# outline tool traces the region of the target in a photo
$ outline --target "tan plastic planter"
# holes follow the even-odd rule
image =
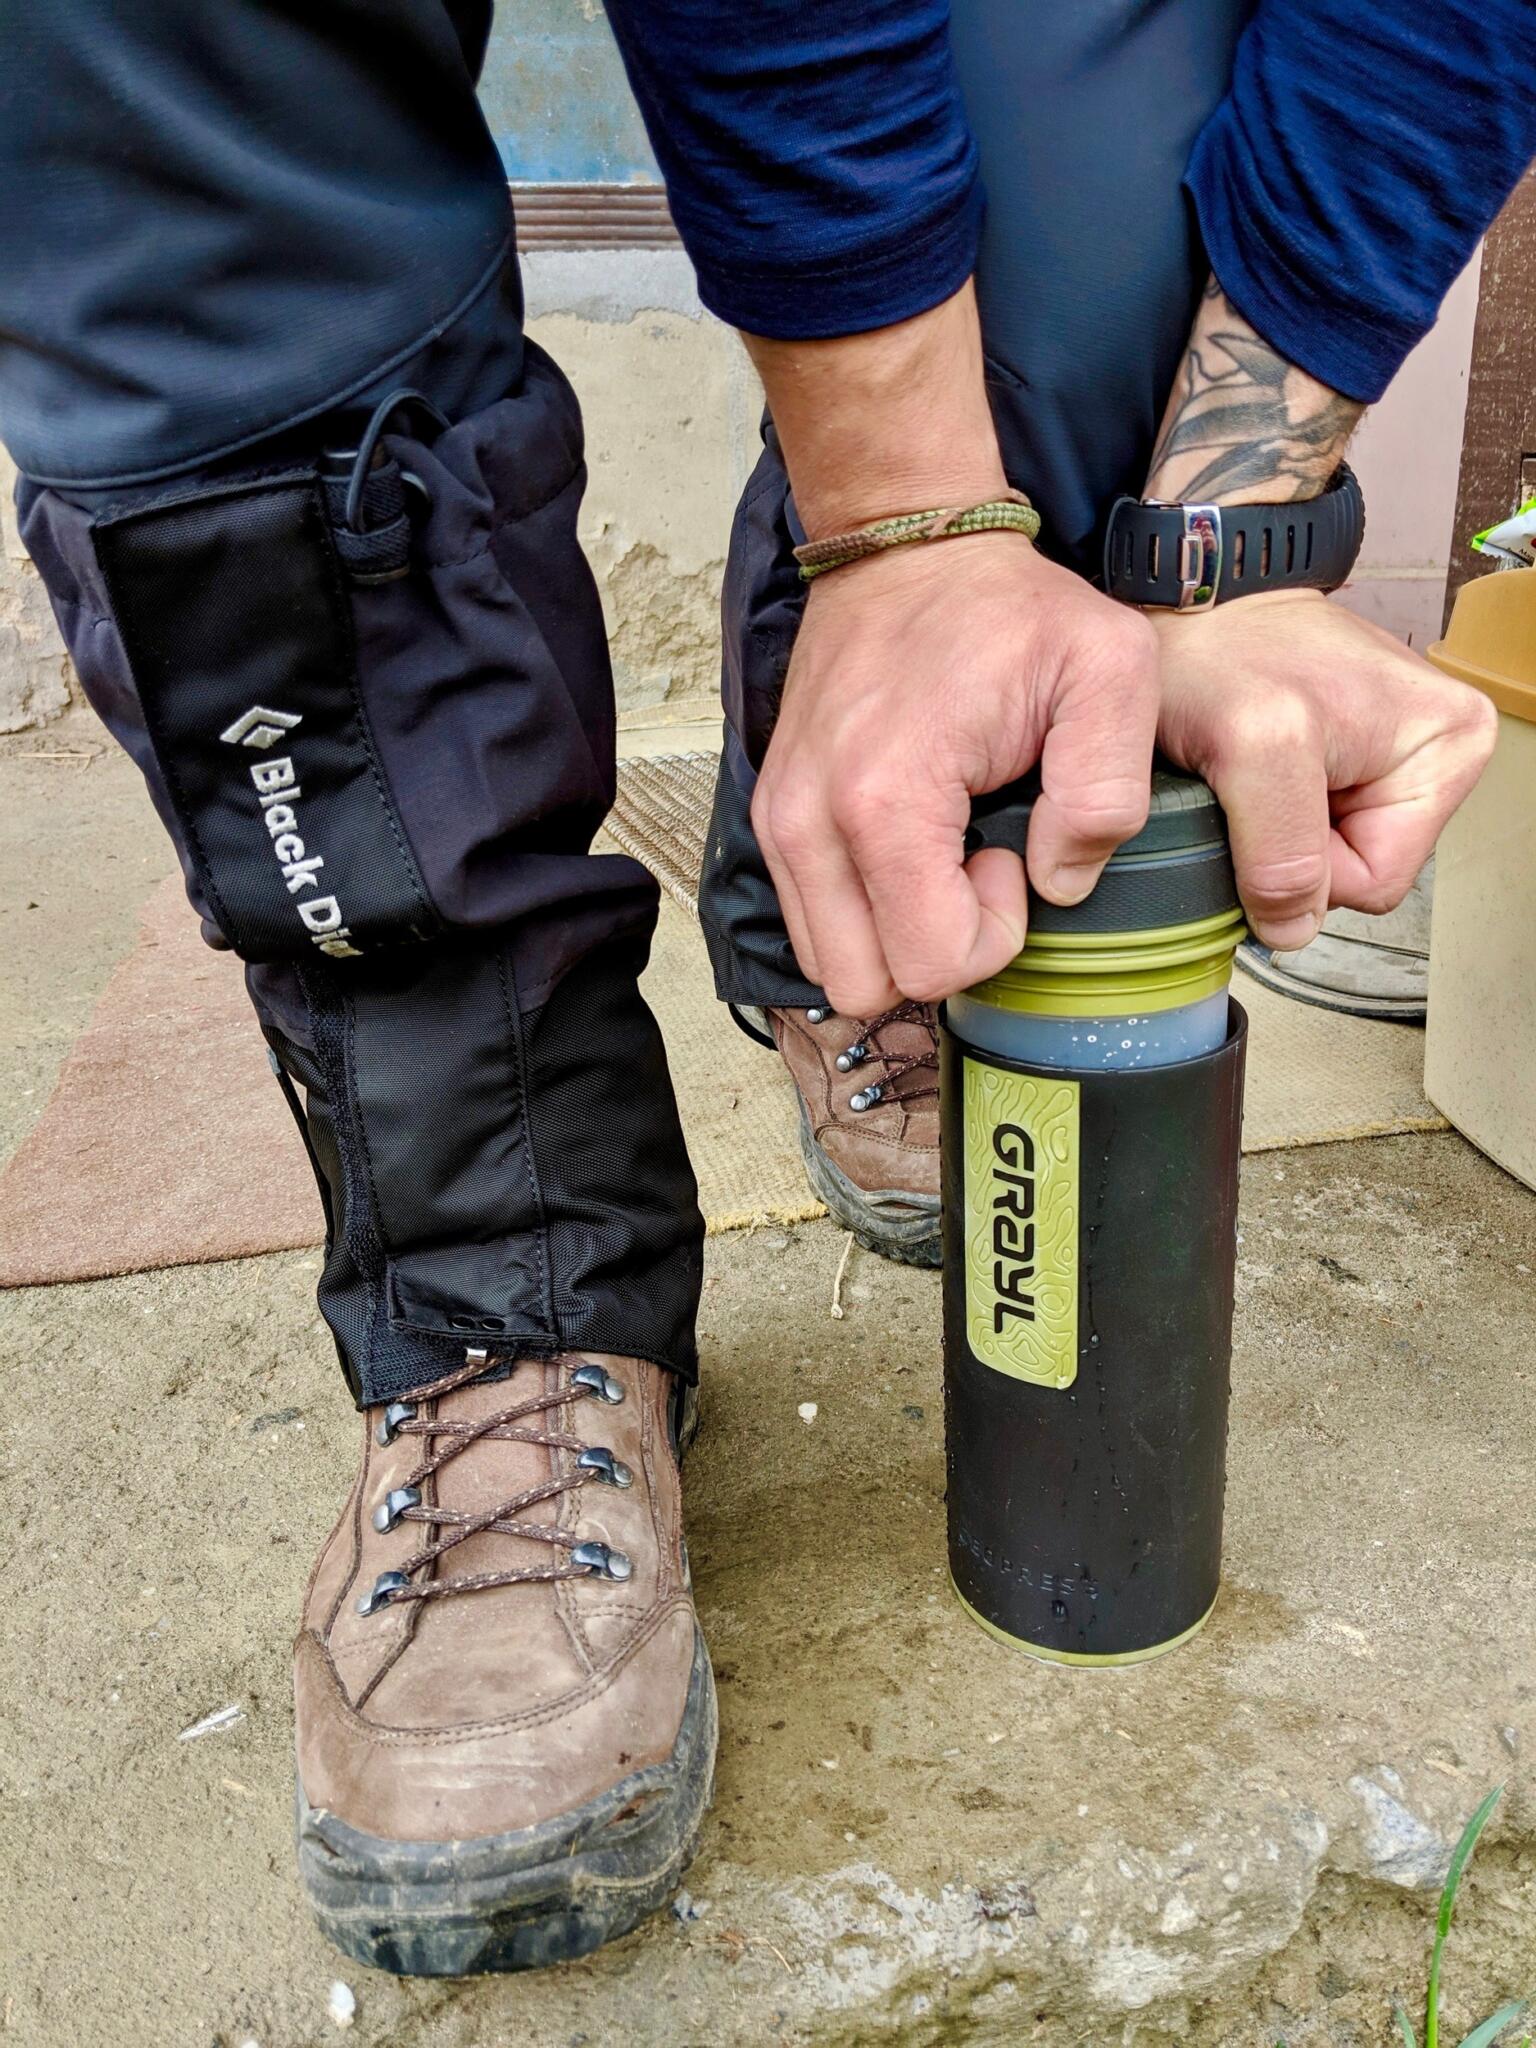
[[[1431,940],[1425,1082],[1427,1096],[1473,1143],[1526,1184],[1536,1188],[1536,569],[1497,572],[1462,587],[1446,637],[1428,651],[1439,668],[1485,691],[1499,708],[1499,739],[1488,770],[1447,827],[1439,842]]]

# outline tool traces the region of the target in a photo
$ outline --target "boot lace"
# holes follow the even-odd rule
[[[849,1073],[870,1065],[877,1070],[850,1098],[849,1107],[858,1114],[882,1103],[898,1102],[905,1106],[938,1096],[938,1015],[933,1005],[912,1000],[904,1000],[866,1021],[850,1019],[856,1034],[835,1061],[839,1071]],[[881,1033],[897,1023],[921,1025],[929,1040],[923,1052],[897,1052],[881,1043]],[[837,1014],[825,1008],[820,1014],[823,1019]]]
[[[420,1411],[507,1362],[479,1349],[470,1349],[464,1367],[413,1390],[384,1408],[376,1436],[382,1446],[406,1435],[423,1439],[424,1455],[400,1483],[389,1489],[373,1510],[373,1526],[383,1534],[404,1521],[421,1525],[429,1537],[397,1567],[381,1574],[357,1603],[362,1614],[405,1601],[429,1601],[492,1588],[594,1577],[623,1582],[632,1574],[627,1554],[542,1521],[524,1519],[527,1511],[594,1482],[628,1488],[634,1475],[605,1448],[589,1445],[569,1428],[536,1421],[556,1410],[564,1423],[566,1409],[594,1400],[613,1405],[625,1399],[624,1385],[594,1360],[570,1365],[557,1388],[516,1400],[473,1422]],[[576,1453],[575,1466],[475,1514],[439,1505],[428,1498],[431,1480],[473,1444],[490,1441],[518,1442]],[[439,1562],[471,1537],[490,1531],[545,1545],[555,1555],[548,1566],[438,1577]]]

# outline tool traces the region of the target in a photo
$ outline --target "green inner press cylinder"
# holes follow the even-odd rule
[[[961,1602],[990,1633],[1046,1659],[1085,1665],[1137,1662],[1187,1641],[1212,1609],[1219,1575],[1245,1019],[1226,994],[1242,921],[1220,809],[1203,783],[1164,770],[1155,780],[1149,826],[1114,857],[1087,903],[1068,911],[1032,900],[1030,938],[1015,963],[947,1006],[941,1068],[944,1175],[944,1313],[950,1567]],[[1023,847],[1035,788],[1027,783],[978,805],[971,843]]]
[[[1030,932],[1022,952],[1003,971],[967,992],[970,1000],[1010,1012],[1071,1017],[1147,1014],[1180,1007],[1223,991],[1230,982],[1234,952],[1246,929],[1240,906],[1183,924],[1143,932]]]

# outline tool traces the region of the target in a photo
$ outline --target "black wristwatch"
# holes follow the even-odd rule
[[[1104,587],[1110,595],[1127,603],[1192,611],[1267,589],[1335,589],[1346,579],[1359,553],[1364,533],[1364,504],[1358,481],[1346,464],[1341,464],[1323,495],[1309,501],[1270,505],[1169,504],[1122,497],[1111,511],[1105,542]]]

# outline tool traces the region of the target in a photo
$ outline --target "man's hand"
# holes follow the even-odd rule
[[[1309,943],[1332,905],[1383,913],[1402,900],[1448,818],[1473,785],[1491,753],[1497,729],[1494,708],[1481,694],[1442,675],[1386,633],[1312,591],[1276,592],[1245,597],[1200,614],[1153,613],[1162,667],[1161,748],[1172,760],[1207,779],[1226,810],[1240,892],[1255,934],[1269,946],[1293,951]],[[1213,277],[1207,288],[1164,420],[1145,495],[1167,502],[1209,499],[1228,504],[1300,501],[1320,494],[1336,470],[1363,408],[1290,364],[1236,311]]]
[[[897,996],[936,1000],[995,973],[1019,952],[1027,928],[1024,871],[1016,855],[996,848],[962,859],[972,796],[996,789],[1041,762],[1044,791],[1032,815],[1026,860],[1037,891],[1056,903],[1077,902],[1090,891],[1107,856],[1146,820],[1157,692],[1153,637],[1138,615],[1097,595],[1084,581],[1040,558],[1022,536],[1001,534],[899,549],[818,579],[812,588],[751,813],[801,966],[840,1012],[859,1018],[878,1014]]]
[[[1240,893],[1254,932],[1267,945],[1292,951],[1309,943],[1332,905],[1380,913],[1401,902],[1450,815],[1475,783],[1493,748],[1497,725],[1495,708],[1481,693],[1442,675],[1386,633],[1312,591],[1259,593],[1194,617],[1165,613],[1154,619],[1162,660],[1161,748],[1171,759],[1207,780],[1227,814]]]
[[[802,969],[844,1014],[868,1019],[900,996],[936,1000],[999,970],[1024,941],[1026,893],[1021,862],[1002,850],[962,858],[971,800],[1042,764],[1045,792],[1033,818],[1027,864],[1038,891],[1061,903],[1084,897],[1109,853],[1145,820],[1156,703],[1153,636],[1142,621],[1038,556],[1022,535],[999,533],[903,547],[821,576],[811,587],[776,727],[754,796],[753,819]],[[764,382],[806,534],[818,539],[894,513],[978,504],[1008,488],[986,397],[975,297],[969,286],[944,304],[897,326],[829,341],[781,342],[744,337]]]

